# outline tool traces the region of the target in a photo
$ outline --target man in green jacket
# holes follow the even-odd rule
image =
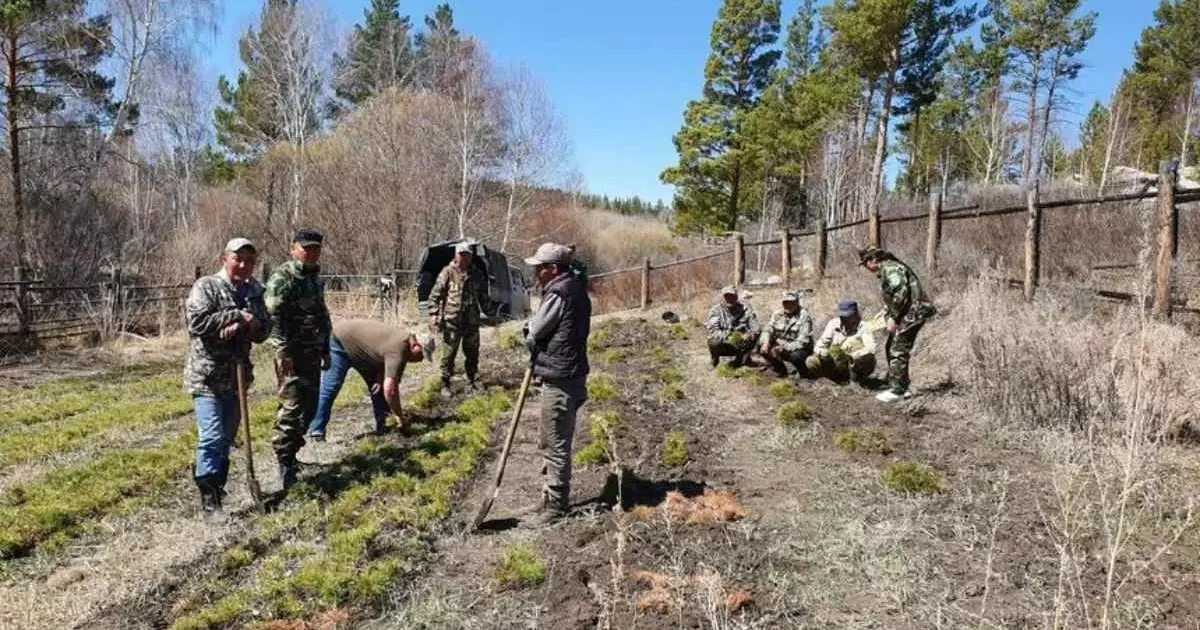
[[[919,279],[912,269],[889,252],[875,247],[868,247],[858,252],[861,265],[880,279],[882,297],[887,312],[886,329],[889,335],[886,344],[888,363],[888,389],[877,395],[876,399],[881,402],[892,403],[911,398],[909,371],[910,356],[917,336],[926,321],[937,313],[932,303],[927,300]]]
[[[297,482],[298,471],[296,454],[305,443],[304,432],[310,424],[318,406],[321,373],[329,364],[329,336],[332,328],[330,316],[325,303],[323,284],[319,276],[319,264],[323,243],[323,234],[311,228],[296,231],[290,250],[291,260],[280,264],[272,273],[266,287],[265,304],[271,320],[271,332],[268,342],[275,350],[275,362],[280,405],[276,421],[272,443],[277,457],[282,485],[285,491]]]
[[[488,283],[484,275],[473,263],[474,258],[471,243],[461,242],[456,245],[454,259],[439,273],[428,299],[429,328],[434,332],[440,331],[443,336],[444,351],[441,363],[442,398],[451,397],[450,384],[457,352],[461,346],[464,357],[464,369],[470,390],[478,390],[476,382],[479,358],[482,308],[488,301]]]

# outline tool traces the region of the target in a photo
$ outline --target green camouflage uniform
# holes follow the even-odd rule
[[[767,325],[762,331],[759,341],[759,346],[768,346],[768,352],[762,356],[780,374],[787,375],[787,364],[791,363],[801,373],[805,371],[805,360],[811,354],[813,347],[812,331],[813,327],[812,317],[807,310],[800,308],[792,315],[781,309],[773,313]]]
[[[318,404],[322,359],[328,356],[331,319],[325,303],[323,284],[319,277],[319,268],[306,269],[299,261],[289,260],[276,268],[268,281],[264,298],[266,307],[271,319],[271,332],[268,342],[276,351],[276,373],[279,380],[279,406],[272,444],[279,460],[294,462],[295,453],[305,444],[303,436],[315,413]],[[293,367],[292,376],[281,377],[280,364],[281,359],[291,359]]]
[[[926,299],[919,279],[909,266],[895,259],[881,260],[877,275],[881,282],[882,295],[887,311],[888,318],[896,322],[897,330],[889,335],[886,345],[886,352],[888,359],[888,381],[890,390],[896,394],[904,394],[909,388],[909,367],[910,357],[917,335],[927,320],[937,313],[935,307]]]
[[[428,302],[428,314],[436,320],[443,335],[444,349],[441,364],[441,376],[443,385],[448,387],[453,371],[455,359],[460,346],[463,352],[465,373],[469,381],[474,383],[477,375],[480,344],[481,308],[488,300],[488,284],[480,271],[472,265],[465,274],[453,262],[440,272],[431,291]]]
[[[721,356],[733,356],[735,366],[741,366],[746,362],[753,351],[760,332],[760,327],[753,309],[745,302],[738,302],[732,305],[722,303],[712,307],[705,325],[708,332],[708,346],[714,367]]]

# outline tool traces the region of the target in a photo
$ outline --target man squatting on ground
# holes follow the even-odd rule
[[[871,376],[876,366],[875,350],[876,346],[872,333],[863,325],[857,302],[852,300],[840,300],[835,315],[826,325],[816,344],[813,355],[806,362],[810,376],[823,377],[842,382],[852,379],[860,384]]]
[[[541,413],[546,447],[542,472],[544,481],[543,502],[533,520],[533,524],[547,524],[564,516],[568,510],[572,469],[571,450],[578,409],[587,399],[586,381],[590,370],[587,353],[587,341],[590,331],[591,303],[585,284],[571,270],[572,254],[567,246],[546,242],[525,262],[534,267],[536,279],[542,290],[542,299],[538,310],[523,329],[524,339],[533,356],[533,375],[542,382]]]
[[[264,302],[272,321],[269,344],[275,348],[275,363],[280,405],[277,415],[272,443],[277,458],[283,490],[287,490],[296,483],[298,474],[297,453],[305,443],[304,434],[315,415],[318,402],[321,371],[329,366],[329,336],[331,332],[331,319],[325,303],[323,284],[319,277],[319,264],[324,236],[316,230],[300,229],[294,236],[290,251],[291,259],[275,268],[267,284]]]
[[[806,370],[806,360],[813,351],[813,321],[809,312],[800,306],[799,294],[790,290],[782,294],[781,309],[774,312],[766,327],[761,331],[759,352],[779,376],[788,376],[788,363],[795,367],[798,374],[804,374]]]
[[[889,334],[886,345],[888,361],[888,389],[875,397],[880,402],[891,403],[911,398],[909,371],[910,356],[918,334],[926,321],[936,314],[936,307],[926,299],[919,279],[912,269],[889,252],[875,247],[868,247],[859,251],[860,264],[878,277],[881,283],[882,298],[887,310],[886,328]]]
[[[475,391],[479,388],[476,383],[479,359],[482,306],[488,301],[488,284],[481,271],[472,265],[473,257],[470,244],[463,242],[456,245],[454,258],[438,275],[428,299],[429,325],[432,332],[442,331],[444,346],[441,368],[442,387],[440,393],[443,398],[451,397],[450,385],[456,355],[460,346],[464,356],[464,368],[470,390]]]
[[[720,357],[733,356],[732,367],[741,367],[747,363],[760,334],[760,328],[753,310],[749,305],[740,301],[736,286],[727,286],[722,289],[722,302],[713,306],[705,323],[705,327],[708,332],[708,344],[712,366],[718,366]]]
[[[216,523],[225,520],[223,497],[229,470],[229,453],[241,421],[235,370],[238,363],[244,366],[244,387],[248,388],[254,376],[250,355],[251,343],[261,343],[267,338],[271,325],[263,300],[263,286],[252,277],[257,257],[254,244],[246,238],[235,238],[229,241],[222,256],[222,270],[196,280],[186,301],[186,315],[189,340],[189,349],[185,363],[185,384],[193,398],[198,434],[193,476],[200,493],[205,520]]]
[[[435,345],[433,335],[404,332],[389,324],[369,319],[346,319],[334,323],[329,340],[330,359],[328,368],[323,372],[317,409],[308,430],[308,437],[317,443],[325,440],[325,430],[330,418],[333,405],[351,367],[363,378],[369,389],[374,415],[374,433],[383,433],[388,414],[396,415],[401,429],[408,423],[402,411],[398,386],[409,361],[433,360]]]

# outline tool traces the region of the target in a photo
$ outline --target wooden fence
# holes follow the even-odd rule
[[[72,285],[49,285],[44,280],[27,278],[24,269],[17,267],[12,270],[12,279],[0,281],[0,354],[31,349],[45,343],[72,339],[105,340],[124,334],[164,333],[185,326],[184,304],[193,283],[141,284],[127,280],[119,268],[109,271],[107,280],[95,283]],[[360,275],[324,274],[330,304],[340,304],[347,310],[386,319],[395,317],[404,298],[403,288],[415,274],[407,270],[395,270],[384,274]],[[201,267],[195,267],[192,276],[197,279],[205,272]],[[262,281],[269,275],[265,262],[262,269]]]
[[[1024,239],[1024,273],[1022,279],[1005,279],[1006,284],[1022,287],[1026,299],[1032,300],[1043,281],[1041,260],[1043,247],[1042,226],[1046,211],[1084,207],[1101,204],[1155,199],[1157,234],[1154,263],[1154,289],[1148,306],[1156,314],[1169,318],[1174,310],[1200,312],[1174,297],[1179,267],[1179,204],[1200,201],[1200,190],[1177,191],[1177,165],[1171,160],[1161,165],[1158,192],[1121,194],[1089,198],[1042,201],[1036,185],[1026,193],[1025,204],[984,209],[979,203],[943,209],[943,199],[938,193],[931,197],[927,213],[882,217],[875,210],[867,218],[827,227],[822,219],[812,230],[783,229],[778,238],[749,242],[741,235],[735,235],[728,247],[698,256],[656,264],[648,257],[640,265],[592,275],[592,280],[604,282],[629,274],[640,273],[639,307],[646,309],[653,299],[652,273],[732,254],[732,271],[729,281],[737,287],[746,283],[746,248],[778,245],[779,249],[779,269],[783,285],[791,287],[793,277],[793,241],[803,237],[815,237],[812,254],[812,281],[819,282],[827,276],[830,234],[865,225],[868,229],[868,244],[883,246],[886,233],[884,226],[923,221],[927,224],[924,263],[930,273],[937,271],[945,222],[1024,214],[1026,219]],[[1090,289],[1099,297],[1133,302],[1137,297],[1130,293],[1106,289]],[[1094,267],[1099,268],[1135,267],[1136,263]]]

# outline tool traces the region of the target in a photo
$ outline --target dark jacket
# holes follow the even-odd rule
[[[571,274],[562,274],[545,287],[539,310],[530,321],[527,341],[536,353],[533,375],[548,379],[586,378],[590,371],[587,353],[587,340],[590,332],[591,302],[583,283]]]

